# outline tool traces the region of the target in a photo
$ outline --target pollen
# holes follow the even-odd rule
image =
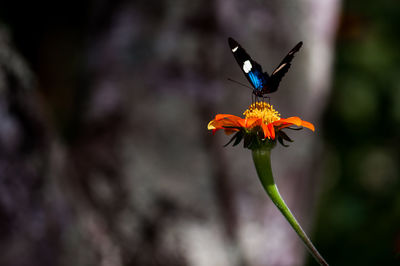
[[[247,110],[243,113],[247,119],[250,118],[255,118],[262,119],[263,123],[267,124],[272,123],[278,120],[280,120],[280,114],[273,107],[273,106],[267,103],[263,102],[256,102],[252,104],[251,104]]]

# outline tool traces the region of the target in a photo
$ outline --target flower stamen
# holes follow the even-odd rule
[[[268,124],[272,123],[281,119],[279,113],[273,107],[273,106],[267,103],[263,102],[256,102],[252,104],[251,104],[247,110],[242,114],[245,115],[246,119],[253,118],[262,119],[263,124]]]

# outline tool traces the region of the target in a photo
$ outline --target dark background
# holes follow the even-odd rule
[[[400,145],[399,122],[400,103],[399,77],[400,69],[397,63],[400,58],[399,46],[399,20],[400,4],[386,0],[375,6],[371,1],[344,1],[341,22],[337,38],[334,79],[332,84],[333,90],[328,108],[324,115],[325,141],[328,148],[327,173],[331,182],[330,191],[321,197],[320,208],[316,236],[325,249],[332,254],[331,265],[397,265],[399,261],[400,240],[399,149]]]
[[[298,116],[316,125],[315,134],[306,130],[290,133],[295,142],[288,148],[278,147],[273,151],[273,171],[282,195],[320,252],[331,265],[398,265],[400,257],[400,183],[399,179],[400,117],[399,17],[400,5],[395,1],[253,1],[186,1],[180,0],[102,1],[1,1],[0,10],[0,265],[258,265],[316,265],[298,238],[264,193],[256,176],[249,151],[237,147],[222,148],[228,139],[223,133],[212,136],[205,128],[216,113],[242,114],[252,100],[249,90],[226,80],[230,78],[247,83],[227,46],[227,37],[234,37],[269,73],[297,41],[303,40],[304,45],[271,101],[283,117]]]

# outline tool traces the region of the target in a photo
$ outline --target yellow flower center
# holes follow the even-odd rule
[[[267,124],[280,120],[280,115],[274,108],[273,110],[273,106],[267,103],[263,102],[256,102],[250,105],[250,107],[242,114],[247,118],[261,118],[263,122],[263,123]]]

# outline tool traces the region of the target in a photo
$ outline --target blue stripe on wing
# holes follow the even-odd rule
[[[262,72],[258,71],[249,71],[251,72],[247,73],[248,77],[250,78],[251,82],[256,90],[262,90],[264,86],[267,81],[265,77]]]

